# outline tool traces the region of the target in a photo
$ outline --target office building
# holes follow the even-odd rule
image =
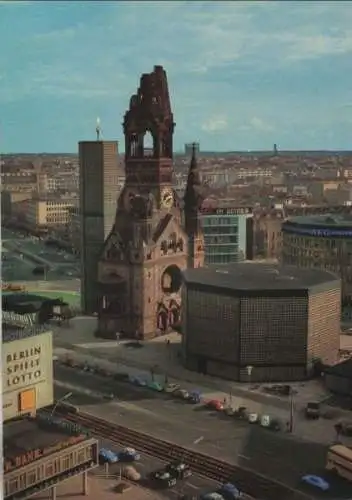
[[[248,256],[249,251],[248,246],[248,229],[250,230],[249,218],[251,217],[251,209],[247,207],[235,207],[213,208],[209,206],[202,208],[201,218],[200,216],[204,238],[205,265],[224,265],[239,262],[245,260]]]
[[[184,285],[182,293],[182,342],[184,363],[188,369],[215,376],[237,381],[260,382],[298,380],[303,379],[309,375],[318,361],[327,364],[333,364],[337,361],[339,348],[340,297],[341,289],[340,280],[334,274],[317,269],[306,270],[290,266],[245,262],[226,267],[188,270],[184,271]]]
[[[342,281],[342,306],[351,308],[352,304],[352,216],[345,214],[326,214],[322,215],[302,216],[291,217],[282,224],[282,260],[284,264],[294,265],[306,268],[317,268],[329,270],[339,275]]]
[[[81,283],[82,308],[85,313],[90,314],[97,312],[98,308],[97,277],[97,263],[105,241],[114,224],[117,199],[119,190],[118,153],[118,145],[116,141],[96,141],[79,142],[80,184],[80,200],[81,268],[82,272]]]

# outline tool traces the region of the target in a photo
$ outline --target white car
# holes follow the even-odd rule
[[[261,426],[266,428],[270,427],[271,421],[271,419],[269,415],[262,415],[261,419],[260,420],[260,424]]]
[[[259,415],[256,413],[250,413],[248,417],[248,421],[249,423],[253,423],[253,424],[258,422],[259,418]]]

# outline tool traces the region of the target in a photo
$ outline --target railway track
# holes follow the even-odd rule
[[[54,415],[79,425],[88,430],[97,437],[106,439],[124,446],[132,446],[140,451],[165,461],[176,459],[181,459],[191,466],[194,473],[214,480],[221,483],[231,481],[235,483],[240,489],[255,499],[268,500],[313,500],[312,497],[254,472],[254,471],[211,457],[201,453],[126,427],[106,421],[90,414],[80,412],[76,413],[71,413],[57,407]],[[50,410],[45,410],[41,413],[50,414]]]

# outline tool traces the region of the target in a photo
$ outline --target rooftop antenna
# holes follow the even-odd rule
[[[101,124],[100,126],[101,122],[99,116],[96,121],[96,133],[97,141],[100,141],[101,139]]]

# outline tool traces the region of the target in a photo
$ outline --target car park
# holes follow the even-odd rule
[[[105,463],[111,464],[115,463],[119,461],[119,459],[118,455],[114,452],[110,450],[105,448],[101,448],[99,452],[99,462],[102,464],[107,464]]]
[[[175,486],[177,482],[177,480],[173,475],[172,477],[171,473],[164,469],[163,469],[152,472],[150,476],[151,480],[158,486],[164,488],[171,488]]]
[[[167,465],[165,470],[169,472],[170,474],[178,479],[185,479],[191,476],[192,472],[189,466],[190,465],[188,465],[181,461],[174,461]]]
[[[133,448],[129,447],[125,447],[120,451],[118,453],[118,457],[119,461],[128,461],[132,462],[134,461],[138,461],[141,459],[141,455]]]

